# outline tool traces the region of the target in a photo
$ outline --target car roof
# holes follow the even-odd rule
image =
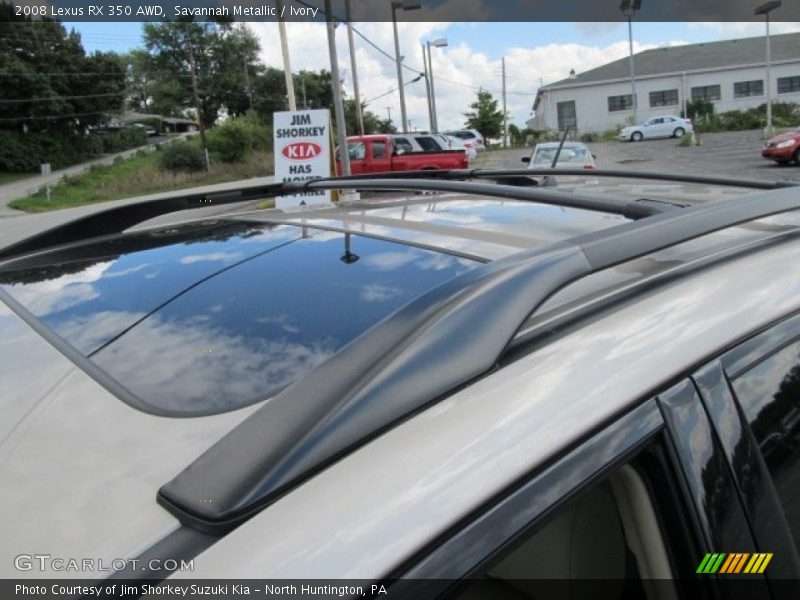
[[[269,214],[173,226],[167,231],[136,231],[99,241],[49,252],[0,272],[0,288],[131,393],[124,400],[149,413],[190,416],[226,412],[266,399],[316,366],[370,326],[425,291],[484,262],[626,221],[623,217],[576,209],[566,210],[527,202],[455,197],[372,203],[302,213],[302,226],[291,217],[280,224],[272,223]],[[151,360],[151,355],[171,354],[177,357],[169,366]],[[256,284],[262,277],[281,285]]]
[[[562,145],[560,142],[543,142],[535,144],[537,148],[547,149],[556,148]],[[581,142],[563,142],[563,148],[588,148],[585,144]]]
[[[569,444],[573,435],[597,425],[641,396],[633,393],[658,384],[664,373],[664,364],[669,364],[672,373],[711,351],[723,336],[735,335],[725,320],[720,319],[719,307],[679,299],[694,298],[707,287],[721,298],[732,297],[731,287],[741,283],[733,274],[743,264],[755,270],[747,287],[763,286],[771,301],[755,306],[734,306],[726,315],[735,320],[738,330],[748,331],[763,324],[794,302],[797,291],[771,276],[772,272],[764,267],[765,261],[777,266],[796,264],[796,249],[773,246],[771,250],[746,256],[741,261],[723,262],[713,276],[701,276],[699,271],[680,271],[713,256],[724,256],[738,249],[784,236],[798,227],[796,212],[768,218],[691,239],[639,257],[634,253],[626,260],[631,242],[626,232],[661,243],[665,228],[686,235],[704,222],[718,224],[713,207],[687,211],[673,206],[662,218],[657,216],[632,224],[629,219],[605,212],[594,212],[568,205],[549,206],[516,200],[447,194],[439,197],[390,197],[380,201],[357,202],[332,208],[307,209],[289,212],[275,210],[227,214],[181,226],[143,228],[146,233],[109,234],[105,239],[72,243],[26,255],[5,264],[5,275],[22,274],[29,279],[43,276],[48,268],[79,265],[86,272],[87,262],[114,258],[107,244],[143,244],[142,240],[161,239],[156,246],[137,246],[138,258],[144,261],[147,252],[154,250],[184,266],[203,264],[192,246],[197,233],[214,234],[229,227],[235,230],[236,244],[246,244],[246,232],[252,232],[258,243],[260,234],[289,231],[308,233],[307,241],[296,243],[307,249],[322,240],[336,247],[336,259],[343,269],[359,263],[349,263],[364,241],[380,247],[387,268],[409,263],[398,248],[413,249],[415,256],[428,256],[430,269],[444,271],[441,262],[466,266],[465,272],[445,274],[442,283],[412,299],[399,310],[367,330],[284,394],[279,394],[255,410],[247,407],[231,413],[226,425],[240,421],[239,426],[223,438],[162,490],[159,501],[184,522],[192,522],[177,504],[187,490],[198,491],[196,475],[202,478],[202,489],[209,490],[241,468],[248,468],[265,458],[257,449],[240,446],[240,432],[254,429],[261,434],[247,437],[268,445],[278,439],[281,428],[291,439],[291,427],[308,424],[271,416],[275,407],[280,410],[306,409],[304,402],[293,401],[292,390],[310,402],[311,422],[318,417],[311,408],[328,397],[352,399],[351,394],[370,393],[371,388],[381,398],[424,403],[413,405],[417,416],[398,426],[381,411],[396,409],[395,402],[360,405],[356,402],[344,407],[346,413],[358,416],[346,424],[362,435],[370,436],[360,451],[349,445],[346,452],[337,452],[335,457],[347,456],[329,470],[335,473],[347,472],[341,481],[383,468],[390,462],[379,465],[370,462],[379,454],[398,452],[398,440],[406,441],[406,431],[413,437],[427,432],[427,441],[421,445],[419,455],[432,459],[386,486],[386,493],[399,491],[395,485],[411,485],[410,491],[424,485],[426,493],[409,504],[408,510],[400,508],[386,523],[386,528],[376,532],[361,532],[349,540],[346,553],[338,556],[324,552],[315,557],[316,577],[340,567],[340,577],[349,570],[366,575],[384,569],[391,557],[386,552],[369,556],[362,554],[354,561],[353,554],[365,550],[381,536],[392,535],[396,527],[409,527],[410,510],[430,516],[423,527],[402,534],[399,545],[388,544],[393,553],[416,547],[433,533],[442,530],[466,503],[478,503],[504,486],[522,465],[546,460],[555,449]],[[447,398],[433,406],[418,389],[426,381],[459,372],[463,365],[451,364],[440,370],[437,361],[445,357],[441,344],[452,351],[455,363],[460,363],[458,351],[473,348],[472,356],[497,364],[489,344],[483,344],[485,328],[499,336],[514,335],[517,327],[494,327],[495,322],[513,308],[514,314],[527,315],[529,297],[548,293],[547,277],[564,274],[539,261],[573,260],[597,271],[549,297],[525,323],[523,329],[557,334],[531,354],[526,354],[494,375],[481,376],[459,392],[435,395],[437,399]],[[473,489],[478,492],[458,499],[446,488],[451,477],[443,470],[452,464],[459,474],[473,462],[468,455],[472,445],[461,446],[467,453],[457,452],[453,463],[453,446],[444,447],[431,427],[441,428],[450,417],[471,413],[447,440],[465,440],[473,434],[475,425],[480,419],[482,428],[476,448],[486,448],[483,444],[496,443],[508,426],[508,415],[523,414],[528,422],[536,411],[547,407],[534,429],[543,433],[524,443],[526,451],[533,451],[524,462],[516,460]],[[382,499],[386,503],[355,515],[358,503],[343,505],[350,497],[341,493],[329,508],[320,511],[318,492],[332,489],[332,482],[324,472],[319,478],[307,478],[319,471],[320,463],[312,463],[301,486],[277,502],[272,499],[267,509],[233,534],[230,540],[247,541],[247,536],[290,526],[277,521],[292,513],[305,524],[315,521],[317,515],[341,517],[341,521],[319,528],[320,532],[330,532],[341,526],[355,527],[358,517],[377,518],[384,511],[396,506],[378,490],[364,495],[371,499]],[[373,360],[397,356],[405,357],[399,364],[416,365],[408,374],[417,375],[408,381],[395,371],[383,381],[397,381],[396,398],[367,379],[349,386],[347,368],[365,377],[385,373],[380,369],[364,369]],[[760,197],[732,199],[729,204],[738,211],[769,211],[773,207],[794,206],[796,199],[792,190],[763,193]],[[601,298],[624,299],[615,311],[595,313],[580,327],[572,330],[553,328],[552,323],[566,315],[573,323],[583,319],[582,306],[594,306]],[[289,573],[300,564],[302,557],[308,560],[308,547],[301,551],[300,546],[313,531],[290,543],[284,560],[273,563],[276,572]],[[470,312],[466,321],[456,321],[453,329],[437,329],[435,324],[417,328],[415,319],[426,319],[442,310],[443,320],[459,314],[464,306],[480,309],[479,316]],[[618,360],[627,367],[616,370],[613,378],[598,379],[609,361],[597,361],[597,357],[609,348],[609,339],[615,335],[611,363]],[[595,362],[589,377],[577,377],[571,365],[564,365],[563,357],[568,348],[581,348],[575,357],[575,367]],[[82,369],[75,369],[73,377],[96,392],[99,375],[79,361]],[[17,466],[29,477],[32,471],[44,479],[53,472],[47,466],[22,459]],[[133,411],[114,399],[112,394],[104,394],[105,401],[136,414],[135,422],[141,424],[154,417]],[[26,312],[21,298],[9,298],[6,290],[2,298],[21,318]],[[193,449],[212,443],[221,430],[210,428]],[[579,399],[574,403],[560,402],[564,397],[547,384],[568,386],[570,398]],[[675,362],[664,361],[671,351],[681,346],[688,343],[688,350]],[[147,454],[151,457],[168,448],[165,441],[154,441]],[[680,326],[686,323],[696,323],[701,318],[710,319],[707,338],[704,328]],[[63,351],[63,338],[35,329]],[[618,265],[600,269],[608,260],[607,252],[623,257]],[[540,390],[529,396],[530,384],[513,386],[521,381],[543,382]],[[91,296],[92,290],[83,285],[69,302]],[[517,288],[506,288],[509,282],[525,283],[530,275],[533,279],[523,293]],[[485,401],[498,390],[508,393],[499,404]],[[578,418],[584,419],[565,436],[561,426]],[[635,359],[650,343],[658,347],[651,356]],[[393,294],[390,285],[370,292],[379,297]],[[410,338],[396,338],[389,334],[407,326]],[[207,470],[220,456],[225,460],[226,469]],[[500,456],[489,453],[480,468],[488,468]],[[329,184],[341,187],[358,184],[346,179],[339,179]],[[452,489],[453,494],[460,493],[472,479],[465,476],[465,481]],[[324,301],[337,301],[325,289],[316,293]],[[196,420],[202,424],[224,419],[226,414]],[[224,249],[214,248],[214,260],[226,260]],[[582,240],[581,252],[575,254],[571,245],[576,238]],[[280,286],[281,278],[275,277],[258,283]],[[78,284],[92,284],[96,272],[91,272]],[[496,185],[497,194],[512,194],[511,188]],[[207,276],[217,277],[215,273],[201,273],[197,283],[202,286]],[[385,181],[386,186],[395,189],[409,183]],[[151,540],[158,537],[155,529],[145,529],[139,536],[149,533]],[[228,547],[224,538],[209,556]],[[130,552],[131,548],[107,547],[108,552]],[[70,432],[75,433],[80,415],[75,413]],[[268,435],[263,427],[265,416],[272,419]],[[113,479],[109,473],[97,473],[98,481]],[[243,561],[238,568],[254,568],[254,562]],[[167,526],[162,513],[156,526],[162,529]],[[419,187],[435,187],[434,182],[422,180]],[[420,348],[432,348],[429,354],[413,354]],[[211,304],[206,311],[213,320],[215,305]],[[616,396],[608,397],[602,392],[614,388]],[[37,318],[27,315],[26,322],[36,325]],[[316,496],[317,513],[311,512],[311,503]],[[558,438],[546,435],[547,431],[560,431]],[[444,476],[429,480],[431,470]],[[527,210],[532,211],[531,223],[525,223]],[[413,369],[432,369],[423,376]],[[202,352],[209,348],[197,343],[196,351]],[[126,433],[128,442],[135,438],[132,430]],[[225,454],[233,448],[236,461]],[[341,433],[344,444],[354,441]],[[634,294],[638,284],[642,284],[641,295]],[[202,497],[194,493],[192,502],[199,502]],[[221,495],[216,497],[221,505],[227,500]],[[105,215],[103,222],[113,221],[113,216]],[[315,282],[313,274],[307,279],[310,286]],[[275,249],[270,246],[264,249],[267,255]],[[564,195],[558,202],[567,202],[569,195]],[[31,282],[22,280],[16,284],[25,286]],[[532,230],[537,222],[543,231]],[[105,402],[103,410],[114,412]],[[243,279],[257,281],[251,274]],[[647,373],[654,373],[654,379],[647,379]],[[165,301],[176,295],[174,289]],[[644,290],[657,292],[653,295],[645,294]],[[119,270],[111,272],[124,278]],[[63,275],[54,272],[56,280]],[[590,408],[585,404],[595,399]],[[373,255],[364,254],[363,261]],[[332,422],[326,420],[324,430]],[[342,560],[350,560],[349,568]],[[328,468],[333,462],[323,462]],[[278,321],[275,326],[287,325]]]
[[[758,330],[779,315],[795,311],[799,282],[780,280],[769,273],[773,268],[788,269],[800,258],[800,247],[789,243],[721,266],[715,273],[698,273],[590,321],[461,391],[370,442],[282,498],[197,557],[198,569],[190,577],[253,577],[288,578],[304,576],[379,579],[393,571],[399,558],[410,557],[456,525],[461,515],[468,514],[560,454],[571,441],[584,438],[682,372],[700,363],[736,336]],[[732,297],[740,298],[743,275],[749,288],[760,290],[740,303],[727,302]],[[263,544],[264,539],[282,539],[279,545]],[[343,494],[340,490],[358,490],[358,494]]]

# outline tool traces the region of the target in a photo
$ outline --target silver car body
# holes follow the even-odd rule
[[[654,288],[647,294],[632,294],[621,306],[476,382],[377,437],[294,489],[196,557],[194,570],[179,577],[380,578],[462,517],[594,428],[723,347],[800,308],[800,280],[774,277],[775,272],[793,273],[800,258],[800,245],[786,241]],[[178,419],[145,414],[123,403],[57,349],[11,309],[0,304],[0,372],[5,390],[0,401],[0,464],[2,531],[0,543],[0,573],[3,577],[86,576],[81,573],[17,571],[13,559],[23,553],[46,553],[67,558],[94,557],[106,561],[134,557],[180,526],[176,518],[154,501],[157,489],[249,415],[256,406],[212,416]],[[394,198],[378,203],[292,212],[259,211],[231,218],[280,221],[366,233],[492,260],[574,235],[621,224],[624,218],[589,211],[447,195],[435,198]],[[604,276],[618,284],[630,278],[630,264],[562,291],[544,307],[556,312],[581,297],[590,304],[610,290]],[[734,239],[769,235],[771,225],[784,234],[798,227],[797,213],[769,219],[761,229],[736,228],[709,236],[707,251]],[[640,278],[628,284],[630,288],[668,271],[675,262],[644,259],[635,262]],[[682,246],[683,263],[691,263],[695,241]],[[2,224],[5,243],[14,238],[12,223]]]

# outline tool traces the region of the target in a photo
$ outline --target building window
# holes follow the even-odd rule
[[[713,101],[721,99],[721,85],[711,85],[707,86],[691,87],[691,96],[692,100],[696,100]]]
[[[785,93],[800,92],[800,76],[794,76],[790,77],[777,78],[777,90],[779,94]]]
[[[763,85],[763,80],[751,80],[753,81],[735,82],[734,85],[734,98],[739,98],[755,96],[761,96],[764,94]]]
[[[577,122],[575,101],[569,101],[565,102],[557,102],[557,111],[558,129],[562,131],[568,128],[576,129]]]
[[[650,92],[649,97],[650,103],[650,107],[671,106],[678,105],[678,89],[673,89],[671,90],[666,90]]]
[[[609,96],[608,99],[608,112],[614,112],[628,110],[633,108],[633,98],[631,94],[625,94],[627,95]]]

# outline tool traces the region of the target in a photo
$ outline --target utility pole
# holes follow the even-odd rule
[[[502,93],[503,115],[503,147],[506,148],[507,146],[508,129],[507,128],[507,113],[506,90],[506,78],[505,59],[506,58],[502,57]]]
[[[402,61],[404,57],[400,56],[400,51],[396,13],[398,9],[405,11],[417,10],[421,8],[421,4],[414,0],[392,0],[391,2],[395,52],[395,58],[397,73],[400,103],[402,132],[406,132],[408,128],[405,100],[404,87],[402,72]]]
[[[430,94],[431,110],[433,117],[433,132],[438,134],[438,120],[435,95],[435,81],[432,60],[431,46],[438,47],[444,47],[448,45],[448,42],[446,38],[438,38],[438,39],[426,42],[428,60],[427,67],[430,78]]]
[[[278,22],[282,53],[287,94],[288,99],[289,111],[297,111],[292,72],[285,25],[285,22],[281,16],[279,16]],[[282,0],[277,0],[276,7],[279,15],[283,13]]]
[[[388,106],[386,108],[388,116],[388,120],[391,125],[392,118],[391,120],[391,108],[392,107]]]
[[[395,53],[396,68],[397,72],[399,96],[400,96],[401,122],[401,132],[405,133],[407,129],[407,125],[405,105],[404,88],[403,78],[401,64],[402,58],[400,54],[396,15],[396,5],[393,1],[392,6],[392,12],[394,33]]]
[[[203,118],[203,113],[200,100],[197,83],[196,68],[196,63],[194,47],[194,42],[190,35],[188,41],[188,49],[190,65],[193,94],[201,143],[204,152],[205,162],[205,168],[207,172],[210,167],[209,157],[205,133],[205,128]]]
[[[431,89],[429,77],[428,62],[426,56],[426,48],[425,44],[421,44],[423,59],[424,75],[426,87],[426,94],[429,119],[429,127],[431,132],[435,132],[436,130],[433,113],[431,94]]]
[[[248,93],[249,100],[249,104],[251,111],[254,107],[253,98],[253,94],[249,74],[247,56],[244,59],[244,69],[246,82]]]
[[[347,0],[345,5],[350,57],[352,72],[356,117],[359,135],[364,135],[364,130],[362,110],[360,98],[357,74],[357,65],[352,26],[350,0]]]
[[[331,0],[325,0],[325,11],[327,18],[326,22],[330,61],[331,65],[331,82],[333,95],[335,119],[337,132],[337,144],[339,148],[339,155],[342,167],[342,174],[346,176],[351,175],[348,150],[346,140],[345,122],[342,99],[338,60],[335,42],[335,30],[332,15]]]

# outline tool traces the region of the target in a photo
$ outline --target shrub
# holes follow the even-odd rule
[[[272,132],[255,114],[248,114],[247,116],[228,119],[220,125],[210,130],[207,136],[209,149],[220,161],[228,163],[241,161],[250,150],[269,150],[272,146]]]
[[[203,170],[205,167],[205,159],[203,151],[191,143],[182,141],[168,144],[164,146],[160,153],[159,160],[159,165],[162,169],[174,171],[186,171],[190,172]]]
[[[135,127],[122,128],[117,132],[104,135],[98,138],[102,145],[102,153],[115,153],[147,144],[147,135],[143,128]]]
[[[40,163],[50,163],[53,169],[64,167],[86,160],[96,153],[90,138],[84,135],[57,131],[24,133],[16,131],[0,130],[0,171],[15,172],[38,172]]]
[[[588,132],[581,135],[579,140],[584,143],[593,143],[599,141],[600,137],[597,133],[592,132]]]
[[[684,133],[684,134],[681,138],[679,144],[679,146],[684,147],[688,147],[692,145],[692,134],[690,133]]]

